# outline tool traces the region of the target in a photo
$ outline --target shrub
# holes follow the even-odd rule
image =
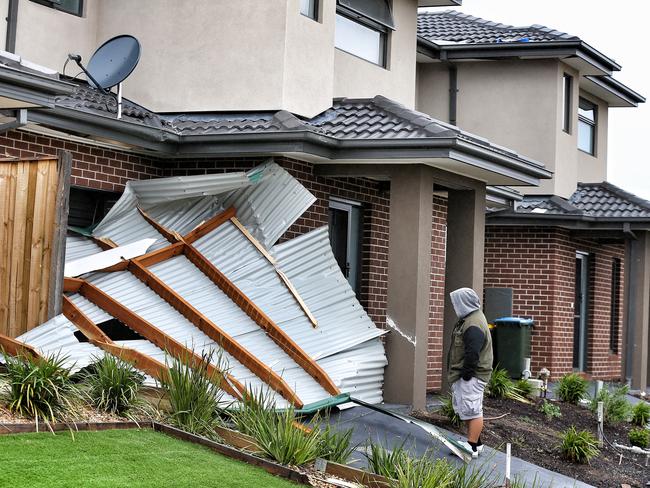
[[[600,452],[597,445],[597,441],[591,432],[584,430],[578,431],[572,426],[562,434],[561,439],[560,450],[564,458],[572,462],[584,464],[587,463]]]
[[[31,356],[14,356],[5,355],[5,362],[6,372],[1,375],[6,384],[4,398],[8,404],[10,412],[36,420],[37,427],[40,420],[49,423],[58,420],[66,420],[77,411],[80,396],[78,388],[71,381],[69,369],[64,366],[67,358],[57,355],[41,358],[35,358]]]
[[[647,425],[650,420],[650,404],[644,401],[641,401],[632,408],[631,417],[632,423],[638,426],[643,427]]]
[[[487,395],[493,398],[507,398],[510,393],[514,390],[514,384],[510,378],[507,370],[497,367],[493,371],[487,386]]]
[[[642,428],[634,428],[629,431],[628,435],[629,441],[632,446],[637,446],[643,449],[650,447],[650,431],[646,429]]]
[[[129,363],[122,359],[106,353],[101,359],[96,361],[84,376],[84,381],[88,386],[88,394],[93,405],[100,410],[120,415],[125,414],[138,403],[138,393],[145,377]]]
[[[221,355],[215,356],[214,352],[202,354],[202,360],[197,362],[191,360],[190,356],[174,361],[169,369],[169,375],[162,378],[162,386],[168,396],[170,407],[170,414],[168,420],[170,424],[191,433],[211,438],[217,438],[214,428],[222,423],[220,416],[223,392],[220,388],[220,378],[210,374],[208,367],[210,363],[215,364],[220,371],[225,371]]]
[[[283,464],[301,465],[311,462],[327,451],[321,441],[322,436],[318,428],[306,431],[298,427],[293,407],[280,411],[276,411],[270,396],[261,391],[256,393],[252,392],[245,395],[239,408],[231,412],[231,417],[240,431],[253,437],[265,455]],[[340,452],[345,449],[339,448]]]
[[[569,403],[576,404],[581,400],[586,397],[588,385],[587,381],[579,375],[575,373],[571,373],[562,377],[559,382],[556,392],[558,396],[561,400]]]
[[[628,387],[624,385],[611,391],[606,388],[602,388],[596,396],[591,401],[590,408],[593,412],[597,411],[598,402],[603,401],[604,422],[609,424],[627,421],[631,413],[631,404],[626,398]]]
[[[526,379],[519,379],[514,385],[515,390],[522,396],[526,398],[531,397],[535,388],[531,382]]]
[[[539,410],[542,413],[549,419],[558,418],[562,416],[559,406],[552,403],[546,400],[540,405]]]
[[[340,431],[332,428],[330,424],[326,424],[325,427],[320,429],[319,451],[318,457],[341,464],[347,464],[357,446],[351,444],[353,430],[352,428]]]
[[[460,418],[456,412],[453,407],[453,401],[451,395],[446,395],[441,398],[441,405],[438,410],[441,415],[445,416],[454,427],[460,427],[462,422]]]
[[[408,470],[407,464],[410,458],[405,448],[403,443],[389,451],[380,445],[372,443],[366,448],[365,455],[367,459],[369,468],[372,472],[388,478],[397,479],[400,471],[405,472]]]

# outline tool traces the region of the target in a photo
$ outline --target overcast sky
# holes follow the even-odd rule
[[[622,71],[613,74],[616,78],[645,97],[650,99],[650,28],[648,22],[650,14],[650,0],[463,0],[463,6],[455,9],[468,14],[507,24],[518,25],[542,24],[575,35],[616,61],[622,66]],[[628,191],[650,200],[650,101],[635,108],[613,108],[609,110],[608,180]]]

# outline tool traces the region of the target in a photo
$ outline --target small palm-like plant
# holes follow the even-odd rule
[[[202,361],[193,361],[190,355],[180,360],[175,360],[169,370],[169,374],[162,379],[162,385],[168,397],[170,405],[170,412],[169,419],[170,424],[191,433],[211,438],[216,438],[215,427],[222,425],[221,415],[222,411],[223,392],[220,388],[220,377],[211,374],[209,370],[209,364],[217,365],[215,369],[222,371],[226,370],[222,356],[212,352],[202,353]]]
[[[55,355],[44,358],[27,355],[14,356],[4,355],[5,365],[6,370],[1,376],[6,385],[3,395],[10,411],[19,415],[34,419],[37,425],[41,421],[48,423],[58,420],[66,420],[77,411],[79,404],[79,391],[70,378],[70,370],[64,366],[68,358],[59,355]]]
[[[106,354],[95,362],[85,375],[84,381],[88,386],[88,394],[93,405],[100,410],[119,415],[125,415],[130,409],[138,404],[138,394],[145,377],[129,363],[122,359],[112,355]]]
[[[632,409],[632,415],[631,419],[633,424],[642,427],[646,426],[650,420],[650,404],[644,401],[641,401],[635,405]]]
[[[598,448],[597,441],[593,434],[587,430],[578,431],[572,426],[561,435],[560,450],[564,458],[572,462],[582,464],[589,463],[591,459],[598,455],[600,452]]]
[[[581,400],[586,397],[587,394],[588,382],[579,375],[575,373],[564,375],[560,380],[556,392],[558,396],[561,400],[569,403],[576,404]]]

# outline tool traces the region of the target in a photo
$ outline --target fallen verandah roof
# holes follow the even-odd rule
[[[143,340],[115,341],[115,345],[126,346],[163,364],[169,364],[162,346],[171,343],[199,354],[211,349],[221,352],[234,386],[232,395],[238,397],[238,384],[248,389],[268,391],[278,406],[308,404],[341,391],[352,392],[354,396],[376,404],[382,400],[381,389],[386,358],[380,337],[384,332],[375,326],[359,303],[333,256],[326,227],[278,245],[273,245],[316,199],[297,180],[271,161],[247,173],[211,175],[207,184],[198,176],[136,182],[128,186],[124,196],[92,233],[122,246],[143,238],[157,239],[149,254],[123,262],[112,271],[97,271],[71,281],[68,297],[76,320],[60,316],[18,338],[43,353],[71,354],[80,368],[111,349],[104,344],[101,349],[77,339],[75,321],[82,317],[90,328],[116,318],[141,334]],[[164,193],[164,199],[156,196],[157,191]],[[236,216],[226,212],[234,207]]]

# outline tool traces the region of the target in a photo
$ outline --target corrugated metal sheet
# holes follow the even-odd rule
[[[326,391],[270,338],[267,334],[226,295],[193,264],[184,256],[179,256],[150,267],[152,272],[211,321],[229,335],[261,361],[282,377],[304,403],[309,403],[320,400],[328,395]]]
[[[129,272],[97,273],[89,276],[87,280],[98,287],[113,298],[133,312],[151,323],[177,341],[189,348],[197,352],[213,350],[219,352],[226,363],[232,375],[248,388],[254,391],[263,390],[268,390],[267,386],[247,368],[225,351],[214,341],[190,322],[182,315]],[[273,392],[268,392],[278,405],[286,405],[285,401]]]
[[[16,339],[32,346],[40,353],[45,356],[58,355],[65,359],[65,365],[75,372],[87,366],[105,354],[102,350],[87,342],[80,342],[74,334],[78,329],[64,315],[59,315],[20,336]]]
[[[98,253],[104,250],[91,239],[83,236],[71,235],[66,236],[66,248],[65,261],[67,262],[72,261]]]
[[[80,294],[77,293],[68,295],[68,298],[79,308],[81,312],[85,314],[93,323],[98,324],[111,320],[113,317]]]

